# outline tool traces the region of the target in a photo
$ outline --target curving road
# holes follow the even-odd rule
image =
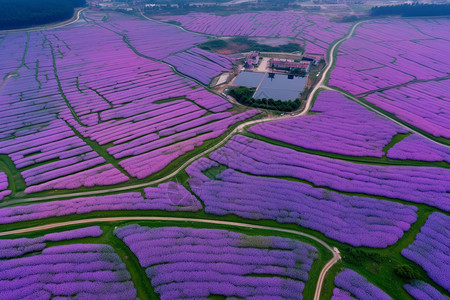
[[[73,225],[77,225],[91,223],[116,222],[125,221],[165,221],[188,222],[223,225],[245,228],[267,230],[287,233],[308,238],[317,242],[323,246],[333,254],[333,256],[331,260],[327,262],[320,272],[315,292],[314,300],[319,300],[324,279],[327,273],[341,258],[340,254],[338,249],[330,246],[322,240],[312,235],[294,230],[258,225],[235,222],[216,220],[189,218],[167,217],[156,217],[144,216],[138,217],[114,217],[96,218],[76,220],[50,224],[14,230],[2,232],[0,232],[0,237],[8,235],[27,233]]]

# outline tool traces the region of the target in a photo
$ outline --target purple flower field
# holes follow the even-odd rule
[[[0,224],[5,224],[61,216],[65,216],[75,214],[85,214],[90,212],[101,211],[138,210],[155,210],[178,211],[197,211],[201,209],[201,204],[185,188],[174,182],[162,183],[156,188],[148,188],[144,189],[145,199],[140,192],[132,192],[100,196],[96,196],[38,203],[20,206],[15,206],[0,208]]]
[[[210,154],[210,158],[233,169],[256,175],[284,177],[291,177],[306,181],[318,187],[327,187],[338,191],[380,196],[430,205],[450,212],[450,183],[448,179],[450,175],[450,169],[431,167],[401,166],[368,165],[350,162],[301,152],[267,143],[236,134],[225,146]]]
[[[321,232],[327,237],[356,246],[365,246],[379,248],[383,248],[395,243],[417,218],[416,212],[417,208],[413,206],[408,206],[397,203],[370,198],[344,195],[322,189],[312,187],[303,183],[271,178],[266,178],[242,174],[230,169],[226,170],[217,176],[217,180],[210,180],[202,174],[201,170],[213,166],[215,162],[204,159],[193,163],[186,171],[192,177],[189,181],[192,189],[205,204],[205,212],[217,215],[223,215],[234,214],[247,219],[270,219],[282,223],[292,223]]]
[[[191,47],[197,43],[201,43],[207,40],[204,36],[197,34],[183,31],[173,26],[169,26],[158,22],[148,21],[144,21],[138,17],[126,14],[108,12],[108,22],[103,22],[101,25],[113,31],[118,32],[127,36],[131,44],[140,52],[149,57],[156,59],[162,59],[173,53],[179,52]],[[92,11],[86,12],[87,18],[99,22],[105,15],[105,13]]]
[[[353,156],[370,156],[381,157],[385,154],[383,149],[391,140],[394,135],[401,133],[407,133],[407,130],[376,114],[366,109],[360,105],[346,98],[342,94],[332,91],[323,91],[318,96],[311,111],[316,113],[295,118],[258,124],[250,128],[250,132],[305,148],[315,150]]]
[[[367,100],[384,110],[394,114],[400,119],[412,125],[437,137],[450,138],[450,97],[448,93],[450,86],[450,79],[437,82],[432,82],[414,83],[398,89],[391,89],[380,93],[372,94],[366,97]]]
[[[193,48],[186,51],[172,55],[164,59],[164,60],[177,68],[177,70],[200,81],[201,82],[208,85],[211,79],[223,72],[232,69],[233,61],[232,59],[222,55],[216,54],[197,48]]]
[[[97,237],[103,234],[103,232],[99,226],[92,226],[83,228],[47,234],[41,237],[35,238],[4,239],[0,239],[0,258],[3,259],[7,258],[18,257],[30,252],[39,251],[45,248],[46,245],[45,242],[50,241],[60,241],[67,240],[90,237]]]
[[[412,134],[393,146],[392,148],[388,150],[387,155],[388,158],[404,160],[413,160],[433,162],[437,162],[444,161],[450,164],[450,148],[440,145],[422,137],[417,134]]]
[[[34,27],[6,30],[0,19],[0,272],[0,299],[96,299],[117,300],[138,299],[312,299],[314,295],[334,300],[386,300],[391,299],[450,300],[450,126],[450,18],[443,16],[405,18],[401,15],[383,18],[370,15],[368,3],[350,2],[234,1],[217,4],[187,1],[119,1],[87,0],[85,7],[76,7],[72,19]],[[299,82],[305,85],[297,103],[256,101],[260,87],[281,95]],[[248,90],[235,84],[235,76],[248,69],[261,79],[264,72],[273,83],[261,82]],[[29,0],[11,1],[4,11]],[[413,9],[430,4],[411,4]]]
[[[251,236],[224,230],[212,229],[202,229],[171,227],[151,228],[135,225],[129,225],[116,230],[115,235],[124,241],[137,257],[142,267],[146,268],[146,272],[156,293],[160,294],[161,299],[176,299],[181,298],[206,299],[211,295],[222,295],[228,297],[236,297],[250,299],[264,298],[302,299],[304,284],[308,279],[308,273],[318,254],[316,249],[310,245],[286,238],[262,236]]]
[[[342,290],[338,288],[334,288],[333,290],[333,294],[331,298],[333,300],[357,300],[357,298],[351,296],[349,292]]]
[[[334,281],[336,288],[333,294],[336,294],[336,297],[333,295],[332,300],[348,299],[381,300],[392,300],[392,298],[383,291],[374,285],[370,283],[367,279],[362,276],[354,271],[349,269],[346,269],[337,275]],[[355,298],[349,298],[343,297],[340,295],[345,295],[348,294]]]
[[[204,33],[220,36],[239,36],[262,37],[283,37],[294,38],[305,43],[306,52],[321,54],[325,54],[329,45],[335,40],[347,32],[349,25],[345,23],[335,23],[322,16],[295,12],[280,12],[262,12],[238,14],[227,16],[220,16],[212,14],[202,13],[192,13],[185,15],[178,15],[159,17],[162,19],[180,22],[184,28],[194,31]]]
[[[425,282],[419,280],[415,280],[409,284],[404,285],[404,288],[414,299],[419,300],[447,300],[450,298],[449,297],[442,295],[439,291],[429,284]]]
[[[437,137],[450,138],[450,108],[448,94],[449,86],[449,80],[434,80],[447,78],[450,65],[447,56],[447,50],[450,46],[446,33],[450,23],[447,18],[425,20],[407,20],[395,19],[377,20],[362,24],[356,31],[355,36],[344,42],[339,49],[336,68],[332,71],[329,84],[338,87],[355,95],[362,96],[368,101],[408,123]],[[427,80],[424,82],[410,82],[414,80]]]
[[[185,32],[172,26],[150,21],[144,22],[133,17],[120,14],[111,14],[109,22],[93,23],[97,13],[87,13],[87,23],[40,32],[31,32],[27,48],[22,34],[10,34],[17,37],[10,43],[1,45],[0,56],[13,52],[22,53],[26,67],[21,67],[18,60],[15,65],[19,76],[9,78],[0,91],[0,116],[4,121],[0,126],[0,154],[8,155],[20,172],[27,186],[25,193],[33,193],[50,190],[112,185],[128,181],[132,176],[141,179],[161,170],[177,158],[202,145],[206,140],[218,137],[234,124],[260,113],[256,110],[239,113],[229,110],[233,106],[225,99],[209,92],[190,79],[177,75],[164,63],[147,59],[138,55],[125,43],[121,34],[126,33],[131,44],[144,55],[154,54],[155,58],[165,58],[176,52],[180,55],[191,55],[208,70],[215,69],[213,76],[230,68],[233,62],[225,56],[217,55],[192,47],[206,39],[199,35]],[[191,76],[203,80],[204,70],[196,70]],[[98,150],[100,146],[106,149],[107,155]],[[175,33],[178,38],[168,37]]]
[[[448,19],[434,19],[427,22],[421,20],[407,21],[399,19],[388,19],[384,20],[377,20],[362,24],[356,31],[355,37],[345,41],[339,49],[340,54],[337,60],[337,65],[331,74],[330,85],[335,86],[355,94],[360,94],[378,89],[405,83],[417,78],[426,80],[446,76],[450,65],[446,57],[446,50],[450,42],[441,39],[441,34],[445,34],[450,23]],[[424,34],[423,29],[433,26],[433,33]]]
[[[158,187],[150,187],[144,189],[145,198],[151,200],[154,206],[150,205],[148,209],[160,210],[173,211],[198,211],[202,209],[201,203],[185,188],[181,185],[177,183],[173,182],[161,183]]]
[[[136,299],[136,291],[131,281],[131,277],[124,264],[111,246],[102,244],[69,244],[71,245],[58,246],[47,248],[37,255],[0,261],[0,299],[47,299],[63,297],[74,297],[80,299],[91,299],[106,296],[110,299]]]
[[[9,182],[8,184],[8,179],[7,175],[3,172],[0,172],[0,200],[1,200],[5,197],[11,194],[11,190],[8,190]]]
[[[428,218],[425,224],[417,235],[415,240],[409,247],[402,250],[402,255],[405,257],[421,266],[432,280],[450,292],[450,279],[448,276],[449,273],[450,259],[449,255],[450,251],[450,217],[442,213],[434,212]]]

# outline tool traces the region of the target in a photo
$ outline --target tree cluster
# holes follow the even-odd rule
[[[404,17],[425,16],[435,16],[450,15],[450,4],[424,4],[415,2],[417,3],[409,4],[394,5],[384,6],[376,6],[371,8],[371,16],[394,15],[400,15]]]
[[[216,39],[208,41],[199,45],[198,47],[205,50],[215,50],[224,49],[228,48],[230,42],[231,43],[242,45],[246,45],[246,48],[241,51],[273,52],[285,52],[289,53],[294,52],[304,52],[304,48],[296,43],[290,43],[282,45],[276,46],[272,46],[268,45],[260,44],[256,41],[244,36],[237,36],[239,37],[234,37],[226,41],[221,39]]]
[[[71,18],[73,15],[75,7],[81,7],[86,5],[86,0],[1,0],[0,19],[0,29],[8,29],[28,27],[66,20]]]
[[[246,87],[241,86],[241,87],[234,88],[230,90],[229,94],[234,98],[241,104],[248,106],[259,108],[274,110],[278,111],[289,112],[297,110],[300,106],[301,102],[299,98],[292,100],[286,101],[270,99],[262,98],[264,99],[256,99],[252,97],[254,90]]]

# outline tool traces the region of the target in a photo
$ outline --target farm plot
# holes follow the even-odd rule
[[[83,228],[59,232],[50,233],[40,237],[34,238],[5,239],[0,239],[0,257],[1,259],[17,257],[23,256],[25,254],[33,252],[40,251],[46,247],[46,242],[51,241],[53,242],[58,241],[65,241],[75,239],[90,237],[100,237],[103,233],[99,226],[92,226]]]
[[[450,23],[447,19],[419,20],[409,20],[392,19],[374,21],[362,24],[356,31],[356,35],[343,43],[340,47],[336,67],[331,74],[329,84],[361,97],[388,112],[394,114],[397,118],[437,137],[450,138],[450,110],[448,94],[449,84],[448,79],[450,64],[446,58],[450,42],[445,39],[440,38]],[[421,30],[429,25],[433,25],[436,31],[435,37]]]
[[[426,204],[446,211],[450,211],[450,183],[448,179],[450,175],[450,170],[445,168],[431,167],[399,166],[368,165],[324,157],[306,153],[298,152],[294,150],[270,144],[243,136],[237,134],[226,145],[211,154],[210,158],[233,169],[256,175],[297,178],[319,187],[330,188],[337,191],[379,196]]]
[[[417,235],[415,240],[409,247],[402,250],[402,255],[421,266],[432,280],[450,292],[450,281],[448,275],[449,274],[450,258],[448,254],[450,250],[450,221],[450,217],[442,213],[434,212],[428,218],[425,224]]]
[[[295,13],[270,12],[263,12],[259,13],[251,13],[237,14],[223,17],[212,14],[202,13],[191,13],[187,15],[160,17],[180,22],[184,28],[194,31],[220,36],[234,36],[238,35],[247,36],[287,37],[295,37],[300,30],[305,27],[308,23],[303,14]]]
[[[359,274],[354,271],[349,269],[346,269],[337,275],[334,282],[336,287],[333,292],[332,300],[350,299],[371,300],[392,300],[392,298],[379,288],[372,284],[365,278]]]
[[[265,236],[251,236],[219,229],[202,229],[171,227],[151,228],[135,225],[129,225],[116,230],[115,235],[124,241],[127,245],[136,255],[142,267],[146,268],[146,272],[156,293],[160,294],[161,299],[176,299],[180,298],[207,299],[212,295],[229,297],[250,298],[258,298],[265,297],[289,299],[301,299],[303,289],[313,262],[318,256],[317,249],[308,244],[285,238]]]
[[[0,83],[6,79],[8,75],[12,76],[17,75],[15,71],[21,66],[24,54],[25,49],[25,45],[28,37],[26,33],[21,33],[19,34],[2,36],[2,39],[0,45],[0,57],[6,57],[9,59],[3,59],[0,68]]]
[[[450,42],[423,34],[422,27],[429,26],[419,20],[415,20],[385,19],[361,24],[357,29],[354,37],[344,42],[340,47],[336,67],[331,74],[329,84],[345,90],[353,94],[361,94],[379,89],[406,83],[415,79],[422,80],[430,80],[448,75],[450,64],[445,58]],[[437,31],[445,31],[449,24],[448,19],[435,19],[429,22],[434,24]]]
[[[224,71],[229,71],[233,67],[234,60],[225,56],[213,53],[197,48],[193,48],[186,51],[175,54],[165,58],[164,61],[169,63],[175,67],[178,71],[196,79],[207,85],[210,83],[211,79],[217,76]]]
[[[126,36],[127,41],[140,53],[151,58],[164,61],[172,65],[180,72],[198,80],[207,85],[215,77],[224,71],[229,71],[234,63],[233,59],[224,56],[208,52],[192,46],[204,42],[208,39],[201,35],[187,32],[173,26],[151,21],[144,21],[135,17],[127,15],[114,13],[107,13],[108,19],[106,22],[97,22],[97,24],[110,29],[122,35]],[[95,21],[106,14],[96,12],[88,12],[88,18],[93,17]]]
[[[11,190],[8,189],[9,184],[7,175],[3,172],[0,172],[0,200],[1,200],[5,197],[11,194]]]
[[[433,162],[437,162],[444,161],[450,164],[450,147],[443,146],[439,144],[433,142],[417,134],[412,134],[393,146],[392,148],[388,150],[387,155],[388,158],[404,160],[413,160]]]
[[[56,246],[43,249],[41,253],[32,256],[8,259],[0,261],[0,299],[47,299],[63,297],[73,297],[81,299],[92,299],[106,296],[110,299],[136,299],[136,291],[131,281],[131,277],[124,264],[111,246],[103,244],[72,244],[61,246]]]
[[[8,154],[20,172],[28,187],[25,192],[30,193],[48,189],[56,189],[77,188],[83,186],[105,185],[119,183],[128,180],[127,176],[121,173],[110,164],[105,164],[105,159],[96,152],[80,138],[76,136],[72,130],[61,120],[50,121],[41,131],[32,134],[24,135],[13,139],[9,139],[0,142],[0,154]]]
[[[125,46],[117,35],[98,28],[100,38],[107,39],[110,49],[90,49],[95,43],[86,39],[80,43],[82,32],[76,32],[72,35],[66,34],[64,40],[75,48],[56,64],[64,70],[64,78],[60,80],[64,94],[69,94],[68,100],[75,98],[74,111],[79,106],[84,109],[82,102],[77,99],[79,94],[89,88],[102,96],[97,100],[103,104],[106,100],[111,106],[95,115],[94,121],[83,126],[73,121],[73,125],[80,133],[101,145],[109,144],[107,151],[116,159],[123,159],[119,164],[132,176],[141,179],[161,170],[175,159],[199,146],[206,140],[220,136],[233,124],[260,113],[255,110],[237,114],[231,112],[215,114],[231,108],[231,104],[223,98],[208,92],[191,81],[176,75],[166,66],[136,56]],[[112,66],[107,62],[118,55],[124,56],[131,55],[131,60],[121,58],[118,64]],[[105,80],[98,80],[97,75],[104,67]],[[95,52],[101,50],[105,58],[100,61]],[[173,99],[157,104],[158,100]],[[119,70],[127,72],[123,75],[118,75]],[[209,112],[214,114],[203,116]]]
[[[0,115],[6,122],[0,124],[0,137],[1,153],[9,156],[27,184],[26,194],[53,189],[69,189],[121,183],[128,180],[130,176],[141,179],[161,170],[178,157],[187,153],[207,140],[220,136],[233,124],[258,114],[256,110],[240,113],[233,111],[223,112],[233,107],[228,101],[204,89],[189,79],[176,75],[167,65],[140,57],[129,48],[120,35],[90,22],[48,31],[30,34],[29,42],[24,45],[24,65],[17,70],[19,75],[8,79],[0,91],[4,100],[0,105]],[[217,63],[224,64],[226,58],[215,55],[207,59],[217,58]],[[192,48],[191,52],[207,58],[207,54]]]
[[[305,40],[305,51],[309,53],[323,54],[325,59],[326,59],[327,50],[332,43],[336,40],[344,36],[348,31],[350,27],[349,24],[332,22],[325,17],[319,15],[309,14],[305,16],[305,17],[310,24],[309,24],[302,29],[297,36],[297,39]]]
[[[108,195],[104,196],[96,196],[31,204],[28,205],[0,208],[0,224],[4,224],[49,218],[51,217],[64,216],[75,214],[84,214],[92,212],[105,211],[136,210],[155,210],[178,211],[199,211],[202,207],[201,203],[182,186],[173,182],[160,184],[157,188],[147,188],[143,189],[145,197],[139,192],[132,192]]]
[[[444,80],[440,81],[433,81],[416,83],[410,84],[400,88],[391,89],[373,94],[368,95],[365,99],[384,110],[393,114],[398,118],[434,136],[450,139],[450,97],[448,93],[450,89],[450,80]]]
[[[57,82],[52,66],[52,59],[48,42],[41,33],[32,33],[25,48],[24,65],[17,70],[18,76],[8,79],[0,91],[2,98],[0,105],[0,115],[3,121],[0,128],[0,154],[6,154],[14,163],[24,179],[28,187],[25,192],[32,192],[40,189],[40,184],[46,184],[48,188],[73,188],[124,182],[129,178],[109,164],[78,136],[73,131],[63,120],[58,120],[58,115],[62,114],[66,108],[59,94]]]
[[[226,170],[216,176],[216,180],[211,180],[201,172],[219,164],[203,157],[188,167],[186,171],[191,178],[189,182],[192,190],[205,203],[205,212],[218,215],[234,214],[247,219],[270,219],[282,223],[291,223],[318,231],[333,239],[356,246],[365,246],[379,248],[386,247],[395,243],[417,218],[415,207],[366,197],[348,196],[322,189],[312,187],[304,183],[272,178],[267,178],[243,174],[231,169]]]
[[[311,110],[314,114],[289,119],[258,124],[249,128],[250,132],[287,143],[309,149],[352,156],[368,156],[381,157],[386,154],[382,150],[392,139],[396,134],[407,133],[405,129],[349,100],[339,93],[332,91],[322,91],[315,101],[314,106]]]
[[[415,280],[410,283],[405,285],[404,284],[404,288],[414,299],[419,300],[448,300],[448,297],[447,297],[442,294],[435,288],[429,284],[425,282],[419,280]]]
[[[102,26],[121,34],[125,35],[130,43],[137,51],[148,57],[160,60],[167,56],[190,48],[194,45],[200,43],[204,42],[208,39],[201,35],[184,31],[176,27],[170,25],[148,20],[143,20],[135,16],[124,14],[108,12],[108,21],[98,21],[98,19],[103,17],[106,13],[96,12],[86,12],[88,20],[92,17],[100,27]]]
[[[164,16],[159,18],[180,22],[184,28],[194,31],[219,36],[239,36],[262,37],[284,37],[293,38],[304,40],[306,51],[312,53],[325,54],[329,45],[335,40],[342,36],[347,32],[349,25],[344,23],[336,23],[330,22],[327,18],[316,15],[305,16],[304,14],[296,12],[257,12],[251,13],[237,14],[223,17],[212,14],[202,13],[192,13],[182,16]]]

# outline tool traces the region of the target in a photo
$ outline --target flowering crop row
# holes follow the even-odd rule
[[[99,226],[92,226],[78,229],[52,233],[36,238],[2,239],[0,241],[0,258],[2,259],[22,256],[22,255],[30,252],[39,251],[45,248],[46,245],[45,242],[50,241],[59,241],[90,237],[97,237],[103,234],[103,232]]]
[[[392,89],[382,92],[370,95],[366,97],[367,100],[386,111],[395,114],[396,117],[412,125],[437,137],[450,138],[450,98],[448,91],[450,88],[450,80],[424,82],[411,84],[397,89]]]
[[[16,65],[18,76],[13,76],[6,81],[0,92],[2,99],[0,106],[0,154],[7,154],[19,170],[27,185],[26,194],[53,189],[69,189],[121,183],[129,179],[128,175],[142,178],[160,170],[175,159],[202,144],[205,140],[217,137],[234,123],[255,115],[257,111],[238,114],[234,112],[222,113],[233,106],[226,100],[209,92],[188,79],[174,74],[169,66],[139,56],[130,49],[119,34],[124,28],[137,47],[163,57],[190,48],[186,53],[201,57],[203,61],[212,61],[222,68],[227,68],[231,62],[225,57],[191,47],[194,43],[204,41],[203,37],[182,31],[169,25],[135,19],[131,17],[112,13],[111,22],[95,23],[90,21],[49,31],[33,32],[29,35],[28,48],[24,57],[24,66]],[[1,44],[0,53],[25,52],[26,36],[17,33],[17,43]],[[174,40],[172,44],[156,43],[146,35],[154,35],[167,39],[167,33],[176,30],[181,41]],[[103,146],[113,157],[101,153],[95,144]],[[105,163],[115,158],[124,169],[123,174],[114,162]],[[87,13],[88,20],[97,16]],[[88,139],[96,143],[87,145]],[[160,48],[160,54],[152,47]]]
[[[179,22],[186,28],[190,30],[220,36],[233,36],[286,37],[301,39],[306,41],[305,47],[307,52],[322,54],[326,54],[326,50],[332,42],[345,34],[349,28],[348,24],[330,22],[326,17],[315,15],[306,15],[296,12],[257,12],[251,13],[237,14],[223,17],[212,14],[202,13],[191,13],[187,15],[176,15],[162,18]]]
[[[251,110],[242,113],[236,114],[225,119],[188,130],[182,133],[173,135],[155,142],[151,142],[143,146],[133,148],[135,156],[123,160],[120,163],[131,175],[140,179],[148,176],[161,170],[168,165],[171,161],[193,149],[202,145],[206,140],[218,137],[225,132],[228,127],[237,122],[242,121],[261,112],[257,110]],[[147,152],[140,154],[143,147]],[[158,148],[153,150],[156,144]]]
[[[315,114],[289,119],[258,124],[250,128],[250,132],[305,148],[310,149],[353,156],[371,156],[380,157],[384,155],[383,149],[391,140],[393,136],[399,133],[408,133],[405,129],[349,100],[339,93],[332,91],[324,91],[319,94],[312,110]]]
[[[194,198],[190,198],[187,191],[180,185],[173,183],[160,184],[157,188],[149,188],[144,190],[146,195],[145,199],[139,192],[133,192],[102,196],[79,198],[74,199],[39,203],[22,206],[5,207],[0,209],[0,224],[5,224],[24,221],[76,214],[83,214],[91,212],[100,211],[133,210],[166,210],[170,211],[181,210],[196,211],[201,208],[201,204]]]
[[[328,187],[339,191],[381,196],[426,204],[440,208],[446,211],[450,211],[450,183],[448,179],[450,175],[450,169],[431,167],[401,166],[368,165],[335,159],[296,151],[286,148],[269,144],[261,141],[238,135],[233,137],[226,145],[211,154],[210,158],[231,168],[256,175],[264,175],[282,177],[286,176],[305,180],[319,187]]]
[[[358,299],[350,295],[350,293],[346,291],[342,290],[338,288],[334,288],[333,290],[333,294],[332,295],[331,300],[358,300]]]
[[[102,22],[102,25],[110,29],[126,35],[130,44],[134,47],[141,53],[149,57],[156,59],[162,59],[173,53],[179,52],[191,47],[195,44],[203,42],[207,40],[204,36],[198,34],[187,32],[173,26],[149,20],[143,20],[137,17],[129,15],[108,12],[108,22]],[[86,12],[87,17],[99,15],[105,15],[104,13],[92,12]]]
[[[348,196],[313,187],[307,184],[279,179],[251,176],[228,169],[215,177],[219,180],[212,180],[202,177],[193,177],[189,182],[193,191],[205,203],[205,212],[220,215],[234,214],[247,219],[271,219],[281,223],[292,223],[321,232],[328,237],[356,246],[365,246],[381,248],[394,244],[417,218],[415,207],[381,200],[363,197]],[[201,163],[195,162],[186,171],[191,176],[200,173],[201,167],[208,166],[204,159]]]
[[[105,164],[105,159],[99,155],[70,129],[63,121],[55,120],[48,123],[48,125],[40,131],[33,134],[22,135],[16,138],[0,141],[0,153],[9,155],[9,156],[20,171],[28,187],[25,192],[29,193],[42,190],[45,185],[45,189],[58,188],[77,188],[83,186],[105,185],[119,183],[128,180],[127,176],[121,173],[110,164]],[[70,187],[66,186],[68,183]]]
[[[392,298],[383,291],[371,283],[365,278],[354,271],[349,269],[346,269],[337,275],[334,282],[336,287],[333,294],[340,295],[348,293],[352,296],[357,299],[372,300],[392,300]],[[332,300],[344,299],[348,299],[350,298],[339,297],[335,297],[333,295]]]
[[[5,197],[11,194],[12,190],[8,190],[9,182],[8,184],[8,179],[7,175],[3,172],[0,172],[0,200],[1,200]]]
[[[432,162],[437,161],[444,161],[450,164],[450,148],[433,142],[417,134],[412,134],[393,146],[392,148],[388,150],[387,155],[388,158],[405,160],[409,160],[428,161]]]
[[[447,19],[417,20],[386,19],[363,23],[356,31],[355,36],[342,43],[339,49],[340,53],[337,59],[336,67],[331,74],[329,84],[366,98],[365,99],[402,120],[437,137],[450,138],[450,110],[448,92],[450,86],[448,80],[433,81],[447,76],[450,67],[450,63],[446,58],[450,42],[443,37],[450,23]],[[432,26],[436,32],[430,32],[427,26]],[[411,83],[415,79],[428,81]],[[399,87],[409,82],[407,86]]]
[[[296,241],[285,238],[260,236],[250,236],[225,230],[184,228],[174,227],[150,228],[137,225],[129,225],[116,230],[115,234],[124,241],[131,250],[135,253],[150,279],[156,293],[160,294],[161,299],[176,299],[181,298],[206,299],[211,295],[222,295],[228,297],[250,298],[267,297],[280,297],[284,299],[301,299],[301,295],[312,264],[317,257],[317,250],[312,246]]]
[[[346,90],[354,94],[358,94],[377,89],[405,83],[414,79],[431,79],[446,76],[450,64],[445,58],[449,42],[444,40],[435,40],[423,33],[422,28],[429,26],[420,20],[411,20],[390,19],[388,20],[379,20],[361,24],[356,31],[356,35],[342,44],[339,49],[341,53],[337,60],[337,65],[331,75],[330,84]],[[436,32],[445,31],[450,22],[444,19],[440,19],[432,22],[442,22],[435,24]]]
[[[402,250],[402,255],[420,265],[427,273],[431,279],[448,291],[450,291],[450,279],[448,274],[450,263],[450,258],[448,254],[450,253],[450,217],[438,212],[433,212],[428,218],[425,224],[417,235],[415,241],[407,248]]]
[[[146,199],[150,199],[154,205],[146,209],[164,210],[169,211],[197,211],[202,209],[201,203],[185,188],[181,185],[177,183],[173,182],[161,183],[158,187],[149,187],[144,189]]]
[[[24,46],[27,40],[27,33],[13,34],[4,35],[0,35],[2,41],[0,44],[0,57],[9,59],[2,59],[2,66],[0,70],[0,77],[3,81],[7,76],[15,71],[21,64],[24,51]]]
[[[439,291],[429,284],[425,282],[418,280],[414,280],[414,281],[408,284],[404,285],[404,288],[414,299],[419,300],[448,300],[448,297],[442,295]]]
[[[124,264],[111,246],[100,244],[70,244],[72,245],[57,246],[43,249],[42,254],[0,261],[0,299],[50,299],[62,297],[74,297],[80,299],[104,298],[113,299],[136,299],[136,291],[131,280],[131,277]]]
[[[232,62],[227,57],[220,55],[207,52],[198,48],[194,48],[189,50],[172,55],[163,60],[176,67],[178,71],[196,79],[205,84],[208,85],[211,79],[219,75],[219,74],[232,68]]]
[[[190,30],[220,36],[233,36],[240,35],[244,36],[291,37],[295,37],[308,23],[303,14],[295,13],[270,12],[263,12],[259,13],[251,13],[237,14],[223,17],[212,14],[202,13],[191,13],[187,15],[176,15],[167,17],[168,19],[180,22],[186,28]]]

